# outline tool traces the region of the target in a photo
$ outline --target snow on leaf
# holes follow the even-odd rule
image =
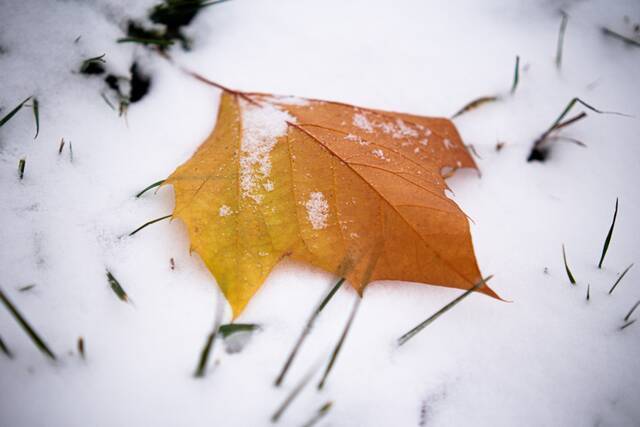
[[[457,205],[445,196],[446,184],[441,173],[442,169],[475,168],[475,164],[450,120],[374,110],[332,102],[223,91],[215,129],[193,156],[165,181],[175,188],[176,205],[173,215],[187,225],[193,251],[197,252],[214,276],[237,317],[279,261],[286,255],[344,277],[361,294],[368,283],[378,280],[401,280],[467,289],[482,279],[474,254],[467,218]],[[484,285],[480,292],[497,297],[490,288]],[[377,258],[371,265],[374,252]]]

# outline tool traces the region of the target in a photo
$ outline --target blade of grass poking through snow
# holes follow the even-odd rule
[[[629,320],[630,316],[631,316],[638,306],[640,306],[640,300],[635,303],[627,314],[624,318],[624,320],[625,322]]]
[[[331,355],[329,362],[326,367],[322,377],[317,386],[317,389],[320,390],[323,388],[330,373],[336,361],[342,347],[345,341],[359,307],[360,303],[362,299],[358,295],[354,304],[351,312],[347,322],[339,340],[334,349]]]
[[[168,215],[161,217],[147,222],[136,229],[129,234],[129,236],[133,236],[134,235],[141,230],[146,227],[157,222],[164,220],[171,217],[173,215]]]
[[[494,102],[499,100],[501,98],[498,96],[485,96],[473,100],[466,104],[458,111],[451,117],[452,119],[460,116],[468,112],[488,103]]]
[[[72,143],[70,140],[69,145],[69,156],[70,162],[73,162],[73,152]]]
[[[125,37],[117,40],[118,43],[136,43],[146,45],[154,45],[164,47],[168,47],[174,44],[172,40],[159,39],[155,39],[135,37]]]
[[[637,47],[640,47],[640,42],[637,41],[628,37],[624,36],[605,27],[602,27],[602,32],[606,35],[621,41],[629,45]]]
[[[0,336],[0,351],[2,351],[7,357],[11,359],[13,358],[13,354],[8,347],[4,342]]]
[[[18,291],[21,292],[26,292],[32,289],[37,285],[33,284],[30,284],[18,288]]]
[[[303,342],[310,332],[316,319],[320,313],[332,298],[345,281],[345,278],[341,278],[336,283],[324,297],[312,314],[308,320],[286,361],[280,373],[275,381],[275,386],[280,386],[282,383],[286,375]]]
[[[111,288],[121,301],[128,302],[129,300],[127,293],[124,290],[117,279],[113,275],[109,270],[106,270],[106,275]]]
[[[273,415],[272,414],[271,421],[272,423],[276,423],[278,421],[285,411],[305,387],[308,384],[316,370],[315,364],[305,375],[295,387],[291,391]]]
[[[151,184],[142,190],[138,193],[137,193],[135,197],[138,198],[142,196],[143,194],[152,189],[161,185],[166,181],[164,179],[155,182]]]
[[[61,138],[60,145],[59,143],[58,155],[60,155],[61,154],[65,144],[64,138]]]
[[[23,158],[19,160],[18,169],[18,171],[19,179],[22,180],[24,176],[24,173],[26,164],[26,160],[27,159]]]
[[[400,337],[397,342],[399,347],[403,345],[423,329],[428,326],[439,317],[455,306],[472,293],[487,283],[494,275],[491,275],[478,282],[472,287],[443,307],[424,321],[419,324]]]
[[[633,266],[634,265],[633,263],[627,267],[621,274],[610,289],[609,294],[611,294],[621,281],[623,278],[627,273]]]
[[[601,269],[603,264],[604,259],[609,247],[614,229],[615,224],[617,216],[618,210],[619,199],[617,197],[616,200],[613,218],[608,232],[605,240],[601,255],[598,265],[598,268]]]
[[[107,55],[103,53],[103,54],[95,57],[89,58],[85,60],[81,63],[80,69],[80,73],[88,73],[86,72],[92,73],[92,67],[99,66],[101,67],[101,64],[107,63],[106,62],[103,58]]]
[[[77,341],[77,349],[79,354],[82,359],[85,359],[85,350],[84,341],[83,337],[79,337]]]
[[[197,367],[194,373],[194,378],[202,378],[206,375],[206,371],[209,357],[213,348],[218,333],[220,329],[224,308],[224,299],[218,291],[216,301],[216,310],[213,328],[209,334],[201,351]]]
[[[581,114],[564,122],[563,120],[573,107],[578,103],[590,110],[599,114],[610,114],[631,117],[622,113],[611,111],[605,111],[597,109],[579,98],[575,97],[569,102],[561,113],[547,130],[540,135],[534,142],[527,161],[535,161],[533,160],[545,161],[546,156],[542,147],[547,141],[550,134],[575,122],[585,117],[587,114]]]
[[[558,35],[556,54],[555,62],[558,69],[560,69],[562,64],[562,60],[564,39],[566,29],[568,21],[568,14],[564,11],[560,11],[561,15],[562,15],[560,27]]]
[[[332,406],[333,402],[329,401],[328,401],[322,405],[316,412],[304,425],[303,423],[303,427],[312,427],[319,421],[328,413]]]
[[[564,264],[567,275],[572,285],[576,285],[576,281],[568,265],[566,256],[565,247],[563,243],[562,247],[562,251]]]
[[[229,336],[239,332],[251,332],[260,328],[260,326],[256,324],[233,323],[229,324],[220,325],[218,331],[222,336],[223,338],[227,338]]]
[[[637,319],[632,319],[634,320],[629,321],[624,324],[618,329],[623,330],[626,328],[630,326],[634,323],[635,323]]]
[[[39,133],[39,104],[38,99],[34,97],[32,102],[32,106],[36,127],[36,132],[34,138],[35,139],[36,139]]]
[[[586,300],[589,301],[590,299],[590,284],[588,284],[586,296]]]
[[[28,97],[12,110],[10,112],[0,119],[0,127],[1,127],[6,123],[23,107],[25,103],[31,99],[31,97]]]
[[[4,305],[27,334],[32,341],[41,352],[51,359],[56,361],[56,356],[49,348],[40,336],[35,331],[14,305],[8,298],[0,288],[0,299]]]
[[[512,86],[510,92],[512,96],[515,92],[517,88],[519,81],[519,66],[520,60],[519,56],[516,56],[516,61],[515,65],[514,76]]]
[[[107,104],[111,109],[115,111],[115,106],[113,105],[103,91],[102,93],[101,91],[101,96],[102,98]]]

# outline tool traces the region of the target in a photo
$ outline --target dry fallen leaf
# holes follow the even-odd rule
[[[444,176],[461,167],[476,167],[450,120],[379,111],[333,102],[223,91],[215,129],[193,156],[173,173],[165,182],[174,186],[176,201],[173,217],[181,219],[188,228],[192,249],[198,253],[215,277],[237,317],[277,263],[285,256],[308,262],[329,272],[344,276],[361,295],[367,283],[377,280],[402,280],[467,289],[482,279],[473,250],[467,217],[454,202],[446,197]],[[485,284],[480,292],[497,297]]]

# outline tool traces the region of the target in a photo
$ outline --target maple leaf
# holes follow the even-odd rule
[[[173,217],[182,220],[188,228],[192,249],[198,253],[214,276],[237,317],[279,261],[286,255],[345,277],[361,295],[367,283],[377,280],[400,280],[467,289],[482,279],[473,250],[467,217],[456,204],[445,196],[445,175],[461,167],[476,167],[450,120],[374,110],[340,103],[261,94],[223,91],[215,129],[189,160],[179,167],[165,182],[174,186],[176,202]],[[485,284],[479,291],[494,297],[498,296]]]

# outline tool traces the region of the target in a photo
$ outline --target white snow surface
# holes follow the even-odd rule
[[[460,170],[449,182],[457,202],[471,218],[474,246],[483,274],[495,274],[490,284],[508,303],[473,294],[398,349],[394,340],[455,297],[461,291],[401,282],[376,283],[367,288],[354,323],[323,391],[316,391],[319,371],[278,422],[280,426],[302,426],[326,400],[335,404],[318,426],[509,426],[640,425],[640,322],[619,331],[628,310],[640,297],[639,266],[632,268],[611,296],[607,293],[619,273],[632,262],[639,263],[640,189],[640,84],[640,50],[602,34],[602,24],[628,35],[640,18],[640,5],[636,0],[534,1],[364,1],[235,0],[205,9],[187,29],[195,44],[191,53],[171,48],[174,61],[230,87],[244,90],[340,101],[373,108],[447,117],[476,97],[508,93],[516,54],[522,59],[517,93],[454,120],[465,142],[474,145],[482,175]],[[241,351],[230,355],[217,341],[205,379],[192,378],[200,351],[214,321],[217,294],[214,280],[196,254],[190,255],[186,228],[178,221],[161,221],[128,238],[130,230],[173,210],[173,193],[169,186],[135,199],[136,191],[167,175],[190,157],[214,126],[220,91],[195,80],[140,45],[117,43],[128,17],[141,18],[154,2],[0,0],[0,117],[31,94],[40,101],[40,134],[36,140],[31,108],[25,108],[0,129],[0,286],[59,357],[55,364],[44,358],[5,308],[0,305],[0,335],[15,356],[12,360],[0,353],[0,426],[205,426],[263,426],[299,380],[318,361],[321,371],[346,322],[356,294],[342,287],[322,313],[280,390],[272,384],[306,319],[336,278],[309,266],[282,261],[237,321],[262,325]],[[82,60],[104,53],[110,70],[125,75],[134,57],[153,78],[149,95],[130,106],[126,122],[101,99],[102,79],[75,74]],[[547,163],[526,163],[531,143],[576,95],[597,108],[627,113],[633,117],[595,114],[563,130],[563,135],[585,142],[587,147],[557,141]],[[596,267],[617,196],[621,202],[617,222],[603,270]],[[561,71],[554,62],[561,8],[569,13]],[[119,300],[106,283],[105,270],[111,271],[131,298],[130,305]],[[578,284],[569,284],[562,261],[562,242]],[[77,356],[76,339],[84,337],[86,361]],[[27,159],[24,180],[18,180],[17,166],[20,158]],[[17,289],[30,283],[37,286],[23,293]],[[58,156],[60,138],[68,143]]]

